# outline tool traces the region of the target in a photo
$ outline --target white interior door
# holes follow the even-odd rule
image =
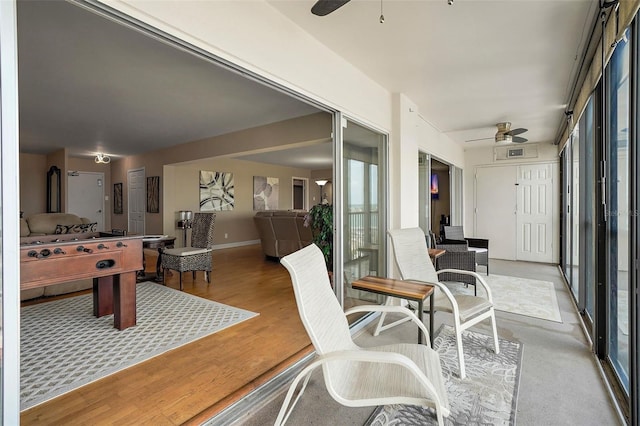
[[[88,218],[93,222],[97,222],[97,231],[104,231],[104,173],[98,172],[70,172],[67,177],[68,197],[68,202],[67,211],[82,217]]]
[[[476,174],[475,209],[474,213],[475,219],[475,235],[465,235],[469,237],[485,238],[489,239],[489,256],[493,258],[512,260],[516,260],[516,194],[515,187],[517,175],[516,166],[503,166],[501,167],[477,167]]]
[[[131,234],[145,235],[145,219],[146,197],[145,174],[145,169],[136,169],[134,170],[130,170],[127,175],[128,181],[128,232]]]
[[[552,164],[518,165],[518,184],[517,188],[518,206],[517,223],[518,235],[517,260],[551,263],[553,259],[552,246],[553,211],[552,204],[553,183],[552,170]]]

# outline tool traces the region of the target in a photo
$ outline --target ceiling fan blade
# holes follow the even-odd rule
[[[315,15],[320,16],[325,16],[331,13],[350,1],[351,0],[318,0],[314,5],[310,11]]]
[[[515,136],[524,133],[528,131],[528,129],[522,128],[516,128],[518,129],[509,130],[511,131],[507,132],[509,134],[513,136]]]
[[[523,143],[528,141],[528,139],[521,137],[517,136],[513,136],[512,138],[512,142],[517,143]]]
[[[473,139],[469,140],[465,140],[465,143],[470,142],[480,141],[485,140],[490,140],[495,138],[493,137],[487,137],[485,138]]]

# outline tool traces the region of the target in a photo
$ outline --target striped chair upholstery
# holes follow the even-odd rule
[[[210,273],[212,269],[213,235],[216,214],[214,213],[195,213],[192,224],[191,245],[190,247],[167,249],[162,252],[162,258],[161,263],[163,270],[163,274],[168,269],[177,270],[180,274],[180,289],[183,290],[182,272],[192,271],[194,282],[195,280],[195,271],[204,271],[207,282],[210,283]]]

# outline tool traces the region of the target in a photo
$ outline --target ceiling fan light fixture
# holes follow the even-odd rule
[[[498,143],[510,143],[513,141],[513,137],[509,134],[502,133],[498,133],[495,137],[495,142]]]
[[[100,164],[106,164],[110,163],[111,160],[109,156],[105,154],[101,153],[98,153],[94,159],[95,163]]]

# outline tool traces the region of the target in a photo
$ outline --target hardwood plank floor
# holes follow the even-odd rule
[[[201,271],[193,283],[190,272],[183,275],[184,291],[211,300],[256,312],[261,315],[237,325],[166,353],[22,412],[20,424],[145,424],[162,425],[195,424],[211,416],[264,382],[288,365],[311,351],[310,341],[300,321],[288,273],[277,261],[265,260],[259,245],[213,251],[212,283],[208,285]],[[174,272],[167,280],[168,287],[179,288],[178,274]],[[146,263],[148,272],[155,268],[155,259],[147,253]]]

